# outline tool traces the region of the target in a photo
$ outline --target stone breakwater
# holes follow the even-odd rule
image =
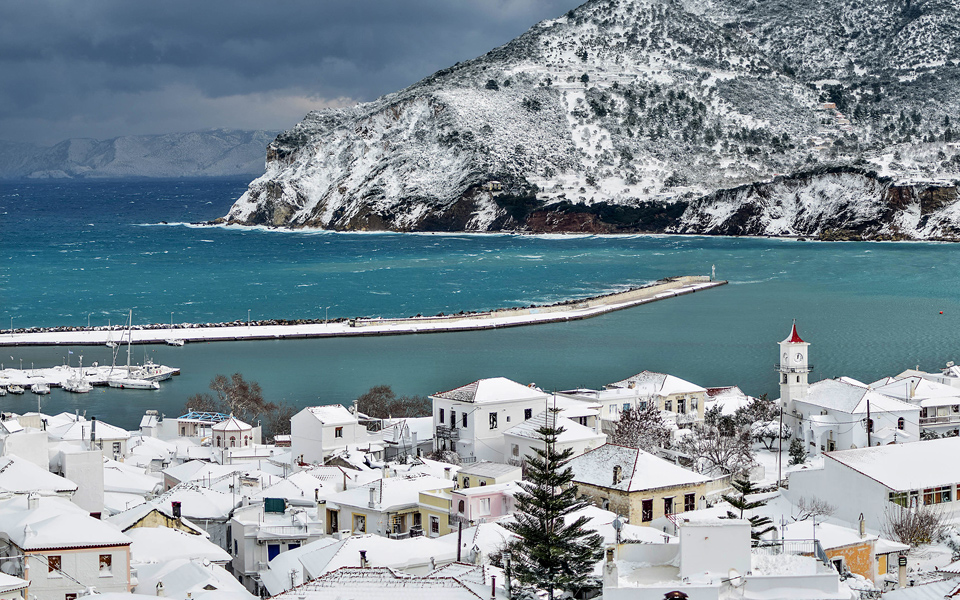
[[[156,324],[135,326],[130,329],[130,341],[134,344],[162,344],[173,338],[188,342],[290,339],[298,338],[371,336],[480,330],[550,323],[584,319],[623,309],[724,285],[727,281],[714,281],[704,276],[679,276],[624,291],[580,299],[573,299],[547,305],[535,305],[486,311],[386,319],[361,317],[326,321],[317,319],[237,321],[199,324]],[[120,341],[118,333],[126,334],[123,326],[23,328],[0,332],[0,346],[55,345],[96,345]]]

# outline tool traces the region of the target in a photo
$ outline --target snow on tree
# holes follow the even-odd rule
[[[755,422],[751,425],[750,432],[751,437],[755,440],[763,443],[766,449],[771,450],[778,439],[789,439],[792,435],[792,429],[786,424],[781,424],[779,420],[770,420]]]
[[[644,409],[633,409],[629,408],[622,412],[616,424],[616,428],[610,439],[611,443],[652,452],[663,447],[670,438],[670,429],[664,422],[661,411],[654,404],[650,404]]]
[[[727,519],[745,519],[745,512],[767,505],[765,500],[748,500],[747,496],[758,493],[749,479],[734,479],[731,483],[737,495],[725,494],[721,497],[734,508],[738,510],[739,514],[733,511],[727,511]],[[776,530],[768,516],[754,515],[747,518],[751,525],[751,538],[758,541],[763,534]]]
[[[514,521],[504,525],[519,537],[507,546],[513,557],[513,575],[523,584],[546,590],[549,600],[553,600],[556,590],[575,594],[581,590],[597,562],[602,558],[602,536],[583,528],[589,519],[584,515],[566,524],[564,516],[590,505],[587,501],[578,499],[578,487],[572,484],[573,470],[567,465],[573,456],[573,450],[569,448],[557,452],[556,441],[564,429],[555,424],[556,411],[551,411],[546,424],[536,430],[545,442],[543,449],[535,448],[536,456],[526,456],[527,480],[519,482],[522,489],[517,495]]]
[[[678,445],[678,450],[690,458],[696,471],[703,474],[731,474],[735,476],[744,475],[755,463],[752,450],[752,441],[749,435],[744,433],[736,433],[732,435],[722,435],[717,430],[703,427],[694,429],[682,439]]]
[[[798,465],[803,463],[806,459],[806,453],[803,442],[799,439],[795,438],[790,442],[789,453],[791,458],[790,463],[792,465]]]

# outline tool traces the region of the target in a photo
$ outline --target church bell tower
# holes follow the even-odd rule
[[[780,359],[777,369],[780,381],[780,395],[785,413],[792,414],[795,400],[803,400],[807,396],[808,384],[808,374],[813,368],[808,361],[808,355],[809,343],[802,340],[798,334],[795,321],[794,321],[790,335],[779,343]]]

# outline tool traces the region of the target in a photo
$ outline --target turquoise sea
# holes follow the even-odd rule
[[[184,373],[155,392],[100,389],[81,397],[57,390],[41,399],[43,411],[79,410],[122,426],[135,427],[145,409],[155,408],[170,416],[178,413],[190,395],[203,391],[214,374],[239,372],[260,383],[267,397],[297,404],[348,402],[373,385],[388,384],[399,394],[430,394],[481,378],[501,375],[548,389],[601,386],[645,369],[669,372],[704,386],[738,385],[749,394],[776,393],[777,342],[787,335],[793,318],[810,346],[815,378],[845,375],[868,381],[918,366],[932,370],[959,358],[960,280],[956,245],[932,243],[839,243],[743,238],[652,236],[534,236],[294,232],[187,225],[223,215],[246,187],[247,180],[196,180],[190,181],[0,182],[0,328],[18,327],[120,323],[133,308],[135,323],[208,322],[263,318],[402,316],[535,304],[617,290],[677,274],[709,274],[712,265],[728,286],[578,322],[489,331],[375,338],[221,343],[134,347],[134,357],[181,367]],[[107,347],[0,348],[0,363],[42,366],[110,360]],[[37,396],[0,398],[3,410],[36,410]]]

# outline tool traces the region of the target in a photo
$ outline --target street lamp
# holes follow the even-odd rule
[[[87,327],[89,330],[90,326],[90,323],[91,313],[88,313],[88,322]]]
[[[327,306],[326,308],[325,306],[325,318],[324,322],[326,326],[328,319],[328,311],[330,307],[331,306]]]

